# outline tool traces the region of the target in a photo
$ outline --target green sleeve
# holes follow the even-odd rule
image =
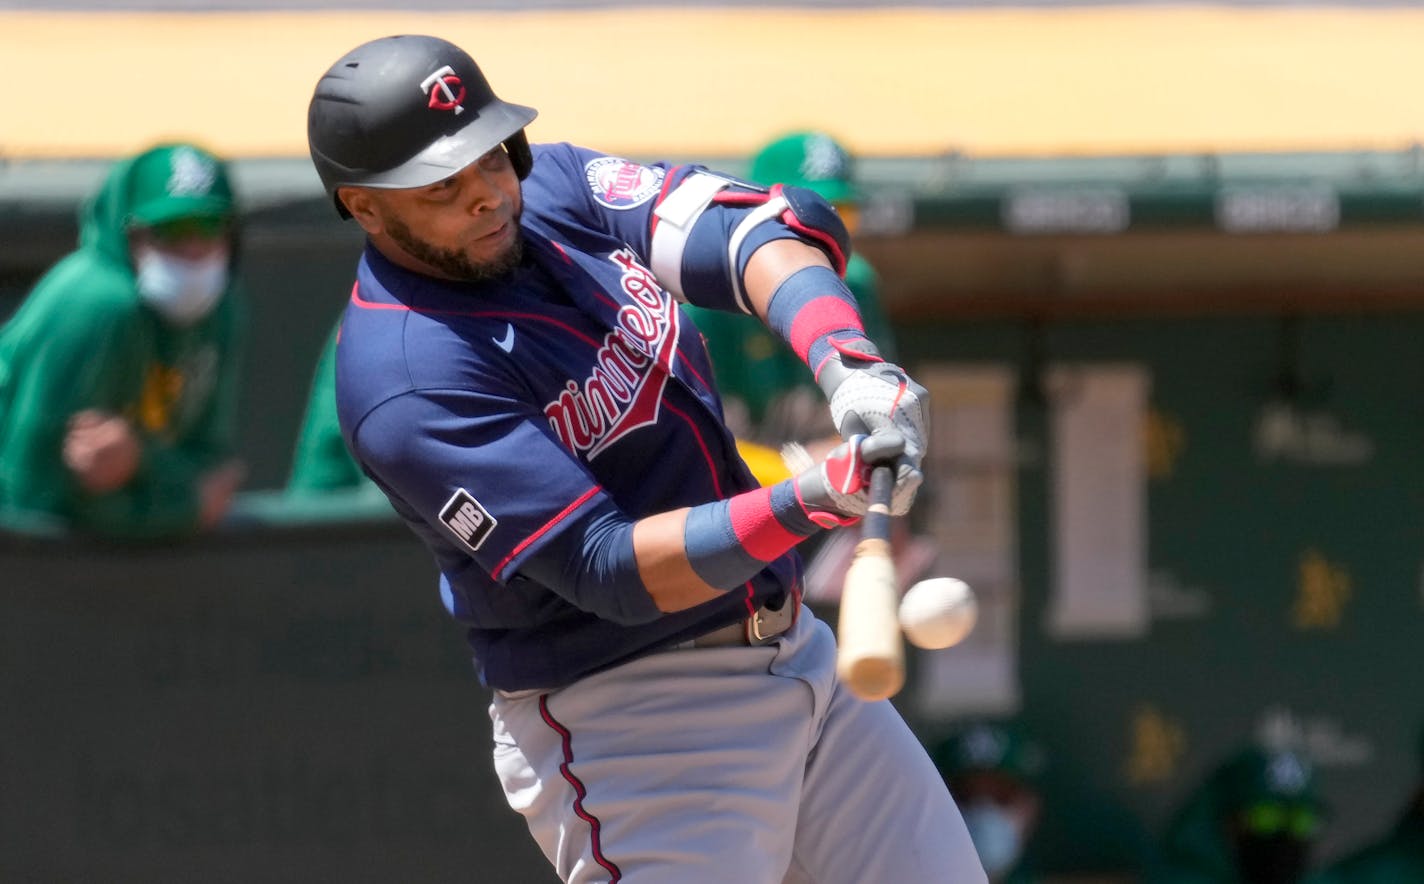
[[[122,307],[122,290],[115,290],[101,268],[90,267],[88,262],[71,258],[62,262],[39,283],[0,336],[0,356],[6,393],[3,438],[0,448],[0,487],[8,507],[74,518],[82,494],[62,460],[63,438],[70,415],[86,408],[114,408],[119,403],[110,401],[113,376],[124,369],[113,362],[122,358],[125,339],[135,332]],[[88,289],[79,284],[89,270]]]
[[[361,486],[369,482],[350,454],[341,435],[336,407],[335,388],[336,349],[339,332],[339,324],[331,333],[319,358],[295,452],[292,470],[286,489],[289,494],[309,494]]]

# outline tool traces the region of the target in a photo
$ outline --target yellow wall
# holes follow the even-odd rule
[[[730,9],[427,13],[314,12],[173,14],[0,12],[0,156],[108,156],[165,136],[194,137],[229,155],[299,155],[305,153],[304,110],[316,77],[348,48],[377,35],[435,30],[472,51],[504,97],[542,110],[530,133],[535,140],[567,140],[634,155],[737,155],[789,125],[825,126],[863,154],[922,155],[957,149],[974,155],[1279,150],[1397,149],[1424,137],[1424,9],[1237,9],[1213,7],[1022,10],[761,11]]]

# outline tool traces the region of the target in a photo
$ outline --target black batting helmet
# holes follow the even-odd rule
[[[343,218],[350,216],[335,193],[339,186],[406,188],[426,186],[453,174],[503,143],[520,178],[527,176],[533,161],[523,128],[538,116],[535,109],[499,100],[473,59],[459,47],[436,37],[406,35],[380,38],[357,47],[335,63],[318,82],[308,109],[308,146],[319,177]]]

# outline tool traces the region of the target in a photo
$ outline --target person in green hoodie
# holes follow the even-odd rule
[[[1424,773],[1420,774],[1401,818],[1383,838],[1348,855],[1330,866],[1317,877],[1310,879],[1310,884],[1424,884]],[[1424,732],[1420,732],[1419,761],[1424,771]]]
[[[717,386],[722,394],[728,424],[739,439],[777,448],[786,441],[809,443],[825,439],[839,441],[835,429],[823,419],[824,401],[810,370],[755,317],[685,306],[707,343]],[[835,206],[853,236],[856,232],[861,196],[853,180],[853,159],[849,152],[828,134],[817,131],[798,131],[781,136],[762,147],[751,161],[748,178],[765,185],[779,184],[812,189]],[[893,337],[880,304],[877,273],[860,254],[850,255],[844,280],[856,299],[867,331],[885,358],[894,361]]]
[[[1046,766],[1047,756],[1041,745],[1018,726],[1008,722],[980,721],[967,723],[931,748],[931,757],[954,798],[991,884],[1029,884],[1037,880],[1025,858],[1040,817],[1043,802],[1039,784]]]
[[[72,531],[125,538],[163,538],[210,528],[222,518],[244,476],[243,464],[233,456],[243,314],[234,274],[238,212],[225,164],[191,143],[158,145],[114,164],[98,192],[81,206],[79,246],[46,272],[0,331],[0,525],[57,524]]]
[[[1320,835],[1323,813],[1312,765],[1297,752],[1248,747],[1237,752],[1212,772],[1183,805],[1166,832],[1159,863],[1146,878],[1148,884],[1294,884],[1305,879],[1311,850]]]

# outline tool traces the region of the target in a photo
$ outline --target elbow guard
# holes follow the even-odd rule
[[[827,255],[838,276],[844,276],[851,251],[850,233],[840,215],[828,201],[810,189],[797,187],[784,187],[779,189],[786,202],[786,211],[782,213],[781,220],[802,239],[820,247]]]
[[[705,286],[688,283],[707,278],[712,263],[724,279],[730,280],[730,302],[708,303],[704,297],[698,305],[754,313],[743,289],[742,278],[747,259],[761,246],[776,239],[799,238],[824,250],[837,274],[843,276],[850,251],[850,234],[831,203],[809,189],[777,185],[767,190],[752,187],[730,179],[699,171],[688,176],[654,211],[656,220],[651,239],[651,268],[660,281],[679,301],[688,302],[687,289],[704,290]]]

